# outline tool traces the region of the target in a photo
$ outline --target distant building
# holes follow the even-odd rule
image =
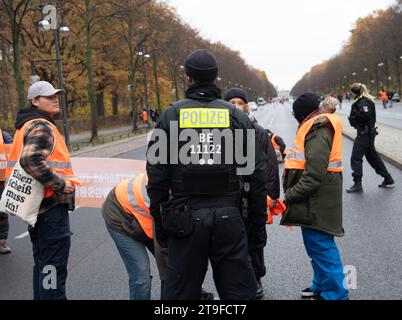
[[[282,97],[286,99],[289,98],[290,98],[290,91],[288,90],[281,90],[279,91],[278,92],[278,97]]]

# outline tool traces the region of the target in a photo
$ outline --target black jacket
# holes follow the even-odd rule
[[[351,108],[351,112],[349,118],[350,125],[355,128],[359,131],[365,130],[367,128],[369,129],[375,126],[376,119],[376,115],[375,104],[368,98],[363,96],[355,102],[353,104]]]
[[[171,182],[173,177],[171,177],[172,165],[156,164],[152,164],[147,160],[148,185],[147,190],[150,200],[150,212],[154,219],[157,236],[158,236],[158,230],[161,226],[160,204],[169,200],[169,192],[171,188]],[[243,176],[243,180],[250,183],[249,202],[250,205],[249,210],[251,216],[256,219],[266,219],[266,170],[263,152],[261,150],[256,137],[255,142],[255,169],[253,174],[249,176]],[[186,94],[186,98],[202,102],[212,102],[221,98],[221,92],[214,84],[201,84],[196,86],[190,87]],[[222,100],[231,110],[233,115],[234,127],[237,129],[253,129],[253,126],[246,114],[238,110],[233,106]],[[176,112],[171,105],[161,116],[161,118],[156,127],[167,132],[171,121],[175,121],[175,116]],[[148,146],[148,151],[155,142],[151,141]],[[247,146],[248,141],[244,138],[244,142]],[[239,187],[239,199],[241,191]]]
[[[266,157],[267,179],[267,193],[271,198],[275,200],[280,197],[280,183],[278,163],[276,154],[270,137],[267,131],[261,126],[257,123],[254,124],[256,132],[260,146]]]

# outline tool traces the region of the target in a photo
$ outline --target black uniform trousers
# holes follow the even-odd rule
[[[169,239],[168,276],[164,287],[163,300],[199,300],[202,286],[207,269],[209,259],[211,263],[215,285],[221,300],[248,300],[255,299],[256,293],[256,283],[255,276],[248,252],[246,229],[242,218],[239,209],[235,207],[226,207],[222,208],[205,208],[192,210],[194,230],[191,235],[183,239]]]
[[[352,175],[355,182],[361,182],[363,175],[363,156],[366,156],[366,158],[371,167],[375,169],[376,173],[380,175],[385,178],[390,175],[386,168],[384,163],[377,152],[374,145],[375,137],[373,133],[360,133],[358,132],[353,148],[351,160]]]
[[[264,220],[252,222],[248,220],[246,223],[248,239],[248,249],[252,264],[255,274],[257,280],[259,280],[266,275],[266,270],[264,256],[264,249],[267,243],[266,219],[265,215]]]

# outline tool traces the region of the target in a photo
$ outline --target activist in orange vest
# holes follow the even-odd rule
[[[129,278],[129,286],[130,300],[150,300],[151,288],[151,278],[149,258],[146,249],[154,255],[156,262],[161,282],[161,290],[163,290],[164,282],[167,276],[167,267],[168,249],[160,246],[158,242],[154,238],[153,221],[149,211],[150,201],[146,190],[148,179],[146,172],[134,178],[124,180],[117,185],[108,195],[102,207],[102,214],[106,224],[107,229],[113,239],[127,270]],[[213,300],[212,294],[202,289],[200,300]]]
[[[142,115],[143,122],[146,124],[148,121],[148,113],[144,108]]]
[[[274,133],[268,129],[265,129],[271,139],[272,144],[275,150],[275,151],[277,158],[278,163],[282,163],[286,157],[286,145],[282,138]]]
[[[75,184],[79,183],[72,170],[68,148],[65,144],[63,138],[59,132],[52,117],[60,112],[59,101],[59,95],[65,94],[64,90],[55,88],[49,83],[42,80],[32,85],[28,91],[28,99],[31,105],[26,109],[19,111],[15,125],[16,131],[12,148],[9,155],[6,171],[6,179],[10,175],[15,164],[19,161],[22,168],[35,179],[45,186],[45,192],[35,227],[29,226],[28,229],[33,247],[34,263],[33,287],[35,300],[66,300],[65,285],[67,274],[67,266],[71,240],[71,236],[68,212],[74,210],[75,201],[74,200]],[[57,274],[57,285],[49,289],[43,279],[48,273],[47,266],[55,266]]]
[[[11,136],[6,132],[0,129],[0,197],[4,189],[4,183],[6,171],[7,161],[8,154],[11,148],[13,140]],[[11,253],[11,248],[7,245],[8,231],[9,229],[8,214],[0,212],[0,254],[7,254]]]
[[[281,225],[292,226],[301,226],[304,244],[307,252],[312,261],[314,276],[311,286],[301,291],[301,296],[314,299],[335,300],[341,300],[348,299],[348,292],[343,285],[344,277],[342,261],[333,236],[344,236],[344,231],[342,225],[342,170],[342,127],[340,119],[335,115],[319,108],[320,104],[319,98],[313,94],[308,93],[299,97],[293,104],[293,113],[296,120],[300,123],[295,140],[295,148],[289,149],[285,163],[284,184],[286,210],[281,221]]]
[[[151,278],[150,263],[147,250],[154,255],[154,249],[159,250],[157,246],[157,241],[153,241],[153,222],[149,210],[149,200],[146,189],[147,179],[146,174],[141,174],[135,178],[127,179],[119,183],[108,195],[102,207],[102,214],[106,224],[107,229],[113,239],[127,270],[129,278],[129,288],[130,300],[150,300],[151,296]]]

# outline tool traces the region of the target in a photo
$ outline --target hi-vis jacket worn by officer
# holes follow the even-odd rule
[[[337,116],[330,114],[320,114],[303,123],[299,129],[295,141],[295,148],[289,150],[285,164],[286,174],[286,190],[285,197],[287,209],[280,224],[292,226],[303,226],[319,230],[335,236],[344,236],[342,225],[342,173],[343,169],[342,162],[342,125]]]

